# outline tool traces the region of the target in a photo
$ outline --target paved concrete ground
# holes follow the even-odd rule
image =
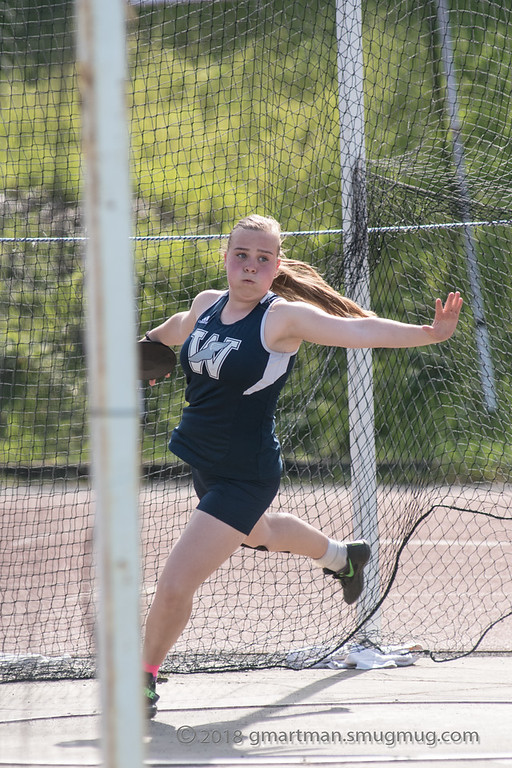
[[[156,719],[148,724],[146,762],[150,766],[326,766],[373,766],[384,763],[411,761],[416,767],[461,765],[512,766],[512,656],[471,657],[440,664],[424,658],[411,667],[363,671],[308,670],[304,671],[270,670],[241,673],[175,676],[158,687],[160,709]],[[56,766],[70,768],[102,765],[98,684],[94,681],[58,681],[35,683],[10,683],[0,686],[0,766]]]

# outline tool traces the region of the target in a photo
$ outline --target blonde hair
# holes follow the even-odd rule
[[[321,275],[313,267],[302,261],[288,258],[284,254],[282,247],[281,225],[272,217],[253,214],[242,219],[235,225],[228,240],[228,248],[233,233],[239,229],[246,229],[263,231],[276,235],[279,241],[278,256],[281,260],[278,272],[271,286],[271,290],[283,298],[290,301],[303,301],[313,304],[330,314],[342,317],[367,317],[375,314],[370,311],[366,310],[350,299],[341,295],[325,281]]]

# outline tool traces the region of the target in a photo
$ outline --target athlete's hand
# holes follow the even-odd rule
[[[156,379],[152,379],[148,381],[148,382],[150,386],[154,386],[157,382],[157,380]],[[171,373],[167,373],[164,378],[166,379],[170,377]]]
[[[434,320],[431,326],[422,326],[423,330],[427,332],[431,338],[432,342],[439,342],[444,341],[450,338],[454,332],[458,322],[463,300],[460,296],[460,292],[450,292],[444,305],[440,298],[436,299]]]

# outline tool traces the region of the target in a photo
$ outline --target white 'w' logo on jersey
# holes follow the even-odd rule
[[[209,376],[219,380],[220,370],[225,360],[230,352],[239,348],[241,343],[240,339],[227,338],[221,342],[219,340],[219,335],[215,333],[211,335],[205,343],[200,347],[200,342],[207,334],[206,330],[197,329],[192,332],[188,352],[188,360],[192,371],[198,374],[201,374],[205,365]]]

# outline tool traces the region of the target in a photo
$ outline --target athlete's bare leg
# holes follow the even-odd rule
[[[258,521],[249,535],[242,541],[245,545],[256,548],[262,546],[273,552],[288,552],[292,554],[301,555],[316,559],[323,557],[326,552],[328,544],[328,537],[323,533],[298,517],[287,513],[278,514],[266,512]]]
[[[289,514],[279,514],[265,513],[242,544],[255,548],[262,548],[276,552],[286,552],[311,557],[318,567],[338,580],[342,588],[344,600],[348,604],[353,604],[360,596],[364,588],[364,568],[370,559],[371,553],[370,547],[366,541],[347,542],[330,539],[324,534],[299,518]]]
[[[160,665],[169,650],[179,637],[188,622],[192,609],[193,598],[198,587],[236,551],[246,536],[225,523],[200,510],[195,510],[181,536],[171,551],[158,582],[156,593],[147,619],[143,655],[144,662],[151,665]]]

